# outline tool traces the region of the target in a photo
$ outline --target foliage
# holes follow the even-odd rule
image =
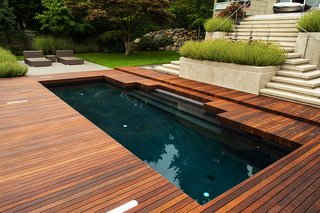
[[[233,31],[234,26],[234,22],[231,20],[227,18],[221,17],[214,17],[216,18],[207,19],[204,24],[204,27],[207,32],[219,31],[222,32],[229,32]]]
[[[218,17],[229,17],[233,19],[240,18],[238,17],[243,17],[244,13],[245,13],[243,9],[238,10],[241,6],[241,4],[237,3],[233,3],[229,5],[225,10],[221,11],[218,15]]]
[[[8,1],[9,0],[1,0],[0,5],[0,30],[7,31],[12,30],[16,27],[15,16],[13,12],[13,8],[9,6]]]
[[[73,51],[77,53],[80,52],[95,52],[99,51],[97,46],[94,42],[90,41],[84,42],[82,44],[76,43],[70,40],[71,39],[59,38],[55,38],[51,36],[38,36],[34,38],[32,46],[34,49],[38,49],[43,50],[44,53],[49,54],[54,54],[55,50],[70,49],[75,50]]]
[[[239,42],[224,40],[214,40],[210,41],[206,41],[200,42],[190,41],[186,43],[182,46],[180,50],[180,54],[185,57],[194,59],[214,61],[231,63],[247,65],[260,66],[265,66],[278,65],[284,63],[286,56],[285,52],[279,45],[275,44],[270,44],[262,42],[255,42],[251,43],[245,42]]]
[[[16,17],[16,21],[18,22],[19,26],[22,30],[26,28],[30,29],[34,29],[37,28],[37,23],[35,19],[34,21],[34,18],[36,14],[41,12],[43,8],[42,9],[42,5],[41,0],[9,0],[9,5],[14,8],[14,13]]]
[[[170,7],[170,11],[174,16],[171,26],[172,25],[173,28],[190,28],[197,27],[203,24],[204,21],[212,16],[213,2],[215,1],[209,0],[177,0],[172,3]]]
[[[119,52],[124,51],[124,46],[121,40],[120,34],[121,32],[117,30],[112,30],[114,31],[107,31],[99,36],[98,38],[98,42],[100,47],[103,51],[104,52]]]
[[[16,61],[16,57],[12,54],[11,53],[11,52],[2,48],[0,48],[0,63],[9,62],[14,62]]]
[[[89,25],[85,23],[81,23],[74,21],[70,15],[70,11],[69,10],[65,5],[63,0],[42,0],[43,7],[45,8],[42,14],[37,14],[35,18],[38,20],[41,25],[41,30],[47,30],[54,33],[58,33],[67,34],[71,32],[78,32],[82,33],[86,31],[89,27]]]
[[[40,50],[47,54],[52,53],[54,53],[55,49],[54,44],[54,38],[50,36],[38,36],[34,38],[33,43],[32,45],[33,49]]]
[[[15,56],[9,51],[0,48],[0,78],[3,77],[11,77],[22,76],[26,74],[28,70],[28,68],[26,65],[20,64],[17,62]]]
[[[115,28],[121,31],[121,37],[124,42],[125,48],[125,54],[128,55],[130,51],[130,42],[132,39],[132,33],[139,24],[137,21],[143,18],[159,24],[162,24],[169,20],[170,16],[167,10],[169,4],[167,0],[153,0],[155,1],[146,0],[91,0],[90,8],[88,14],[87,19],[92,20],[101,19],[106,19],[115,26]]]
[[[165,47],[165,46],[173,44],[173,39],[171,38],[161,37],[163,38],[153,38],[150,36],[143,36],[140,41],[140,42],[139,46],[141,50],[150,50],[155,51],[159,50],[160,47]]]
[[[314,10],[307,13],[305,15],[301,17],[297,24],[298,24],[297,28],[300,32],[304,32],[304,30],[308,31],[309,32],[320,32],[320,10],[318,9],[319,10]],[[303,29],[299,28],[302,27]]]
[[[174,60],[178,60],[180,56],[181,55],[174,51],[160,51],[152,52],[148,51],[144,52],[145,51],[141,51],[139,52],[133,52],[129,56],[125,56],[124,57],[122,53],[93,53],[77,54],[76,56],[84,59],[85,60],[93,62],[104,66],[113,68],[117,67],[126,66],[138,66],[154,64],[160,64],[169,63],[169,62]]]

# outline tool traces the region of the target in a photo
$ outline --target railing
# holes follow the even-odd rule
[[[296,22],[296,26],[299,28],[309,36],[307,37],[311,37],[317,40],[318,42],[320,39],[320,37],[314,36],[316,35],[311,34],[297,23]],[[320,4],[320,0],[317,0],[311,7],[309,10],[314,10],[312,9],[319,10],[319,7],[316,7],[316,4],[317,6],[319,2]]]
[[[251,0],[247,0],[245,1],[234,1],[231,3],[238,2],[244,2],[241,6],[228,17],[222,22],[214,29],[210,32],[213,32],[220,28],[224,23],[230,19],[235,15],[237,16],[235,16],[236,18],[236,23],[238,20],[238,12],[242,9],[246,9],[244,8],[248,7],[251,2]],[[243,12],[243,17],[242,17],[243,19],[245,14]]]

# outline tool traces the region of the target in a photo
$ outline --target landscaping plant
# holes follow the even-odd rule
[[[96,43],[88,41],[80,44],[81,43],[76,43],[70,40],[71,39],[61,38],[55,38],[51,36],[38,36],[34,38],[32,45],[33,49],[37,50],[41,50],[45,53],[48,54],[55,54],[55,50],[64,50],[69,49],[74,50],[75,53],[90,52],[97,52],[99,48],[98,47]]]
[[[231,20],[227,18],[221,17],[214,17],[216,18],[207,19],[204,24],[204,29],[205,27],[206,32],[212,32],[216,31],[225,32],[229,32],[233,31],[234,26],[234,22]]]
[[[213,40],[211,41],[204,41],[200,42],[194,41],[190,41],[186,43],[182,46],[180,50],[180,54],[185,57],[194,59],[203,60],[231,63],[244,65],[261,66],[268,66],[279,65],[285,62],[286,56],[285,52],[279,45],[262,42],[254,42],[250,43],[246,42],[240,42],[225,40]]]
[[[308,32],[320,32],[320,10],[318,9],[316,10],[314,10],[307,13],[303,16],[300,19],[297,23],[298,24],[297,28],[300,32],[304,32],[305,29]]]
[[[28,68],[26,65],[20,64],[17,62],[16,58],[11,52],[4,49],[0,48],[0,76],[1,78],[8,77],[13,77],[22,76],[26,74],[28,70]]]

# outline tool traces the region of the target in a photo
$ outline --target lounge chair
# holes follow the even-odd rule
[[[73,50],[56,50],[56,53],[57,61],[66,65],[79,65],[84,64],[84,61],[82,59],[75,57],[74,56]]]
[[[30,65],[28,66],[38,67],[42,67],[51,66],[52,64],[52,63],[49,59],[45,58],[42,51],[40,50],[36,50],[38,51],[23,51],[25,65],[26,64]]]

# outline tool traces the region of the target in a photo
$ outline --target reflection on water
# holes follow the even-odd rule
[[[150,105],[148,100],[137,99],[120,90],[112,88],[103,84],[85,85],[77,87],[58,89],[54,92],[86,117],[118,141],[133,153],[190,196],[201,204],[205,203],[256,173],[276,160],[284,154],[259,144],[259,149],[256,142],[208,124],[210,130],[204,128],[197,125],[198,121],[191,122],[181,117],[182,113],[173,108],[168,109],[171,113]]]

